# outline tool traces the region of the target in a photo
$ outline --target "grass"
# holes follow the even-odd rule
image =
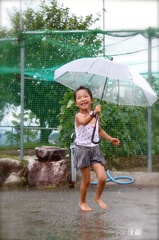
[[[35,147],[44,145],[45,146],[52,146],[52,144],[47,143],[35,142],[37,143],[27,142],[29,143],[24,143],[24,149],[34,149]],[[0,146],[0,150],[14,150],[12,149],[16,150],[20,149],[20,144],[16,145],[8,146]]]

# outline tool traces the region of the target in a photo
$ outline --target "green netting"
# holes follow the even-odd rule
[[[74,116],[77,110],[73,102],[73,93],[63,86],[54,81],[54,71],[59,67],[68,62],[78,58],[103,56],[107,58],[113,57],[113,60],[131,66],[151,81],[151,85],[159,92],[159,71],[158,67],[159,29],[148,29],[139,31],[134,30],[114,31],[90,30],[82,31],[25,31],[9,39],[0,39],[0,96],[1,120],[6,115],[8,107],[12,105],[19,107],[24,100],[24,112],[28,110],[34,114],[34,118],[38,119],[39,123],[36,124],[29,118],[24,119],[24,129],[30,128],[29,132],[37,130],[39,135],[37,144],[48,143],[48,138],[53,128],[60,130],[60,140],[56,143],[69,148],[71,141],[70,137],[74,129]],[[121,147],[117,149],[114,148],[104,141],[100,144],[105,154],[113,159],[123,156],[147,156],[148,141],[147,122],[147,108],[128,108],[116,106],[103,102],[102,127],[109,133],[114,136],[118,136],[121,141]],[[20,138],[19,139],[20,120],[19,118],[12,128],[12,134],[5,135],[7,126],[9,126],[8,122],[1,121],[1,133],[0,139],[5,136],[5,140],[8,140],[7,144],[19,144]],[[158,154],[159,145],[157,118],[159,116],[158,107],[158,100],[152,108],[153,144],[153,155]],[[24,70],[24,99],[21,99],[21,78]],[[152,55],[149,60],[149,41],[151,41],[151,49]],[[151,76],[149,76],[150,72],[148,62],[151,61]],[[24,59],[22,59],[21,50],[24,50]],[[1,146],[7,143],[1,140]],[[28,139],[26,134],[25,141]],[[24,60],[24,69],[22,67]]]
[[[134,31],[136,30],[128,31],[114,31],[116,32],[98,30],[76,31],[47,31],[25,32],[18,35],[17,38],[11,39],[1,40],[1,59],[0,74],[11,73],[15,73],[20,70],[20,48],[20,40],[24,39],[25,49],[25,69],[24,69],[26,76],[32,77],[32,76],[40,80],[40,74],[41,76],[41,80],[51,80],[50,77],[55,68],[74,59],[85,57],[101,56],[112,57],[119,62],[122,62],[128,65],[134,66],[138,71],[146,76],[148,73],[148,39],[151,37],[152,44],[151,49],[153,56],[151,60],[152,66],[152,71],[156,77],[158,74],[158,58],[156,52],[158,52],[159,45],[158,38],[158,29],[147,29],[149,30]],[[103,37],[105,44],[103,47]]]

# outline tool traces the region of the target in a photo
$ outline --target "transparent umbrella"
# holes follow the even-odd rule
[[[125,65],[108,60],[102,57],[97,58],[81,58],[70,62],[55,70],[54,75],[54,80],[59,83],[75,91],[79,86],[86,86],[92,91],[93,97],[98,99],[107,101],[116,104],[120,105],[137,106],[151,106],[157,100],[157,96],[155,92],[150,85],[139,73]]]
[[[72,61],[55,70],[54,75],[54,80],[59,83],[75,91],[78,87],[83,86],[88,87],[92,92],[94,98],[100,99],[100,104],[104,100],[118,105],[137,106],[151,106],[157,100],[157,96],[155,92],[149,84],[140,74],[124,65],[117,63],[113,62],[102,57],[98,58],[83,58]],[[95,125],[92,136],[92,142],[96,144],[100,142],[100,140],[97,142],[93,141],[96,128],[96,125],[98,117],[96,117]]]

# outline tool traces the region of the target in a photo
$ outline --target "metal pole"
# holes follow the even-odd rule
[[[71,180],[72,182],[76,182],[76,167],[75,169],[74,164],[75,158],[74,151],[76,147],[76,145],[74,141],[75,135],[75,133],[72,133],[71,136],[72,142],[70,147],[71,161]]]
[[[2,14],[0,14],[0,27],[2,27]],[[1,7],[2,4],[0,0],[0,8],[2,12],[2,5]]]
[[[152,110],[150,106],[148,109],[148,172],[152,172]],[[148,80],[151,86],[151,59],[152,61],[151,56],[151,36],[148,32]]]
[[[105,6],[105,0],[103,0],[103,30],[105,30],[105,11],[106,13]],[[105,34],[103,34],[103,56],[105,56]]]
[[[24,40],[22,34],[23,29],[22,16],[22,0],[20,0],[20,29],[21,33],[20,46],[20,58],[21,64],[20,62],[21,68],[21,80],[20,89],[21,97],[21,101],[20,106],[21,104],[21,117],[20,134],[20,159],[22,160],[24,156],[24,57],[25,59],[24,53],[25,55],[24,48]]]
[[[74,168],[74,163],[75,159],[74,152],[74,148],[76,148],[76,147],[75,143],[71,143],[70,150],[71,148],[71,180],[72,182],[76,182],[76,168]]]

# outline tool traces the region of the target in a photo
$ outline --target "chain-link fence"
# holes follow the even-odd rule
[[[38,145],[47,144],[56,144],[69,148],[71,141],[71,135],[74,131],[74,117],[77,110],[73,100],[73,92],[67,88],[59,84],[54,81],[54,71],[59,67],[68,62],[78,58],[103,56],[114,61],[120,62],[130,66],[142,74],[150,83],[157,93],[159,92],[158,50],[159,44],[159,29],[146,29],[148,30],[108,31],[95,30],[79,31],[36,31],[32,32],[28,31],[20,33],[14,38],[4,39],[0,39],[0,93],[1,91],[0,104],[1,112],[0,139],[1,147],[8,146],[11,148],[20,147],[28,147],[27,143],[34,143]],[[125,157],[130,158],[140,157],[145,166],[148,164],[148,154],[149,145],[151,144],[150,153],[154,156],[159,156],[159,130],[158,126],[159,108],[159,100],[152,107],[150,119],[148,116],[148,109],[145,107],[129,107],[117,106],[110,103],[103,102],[101,121],[102,126],[110,135],[119,137],[121,143],[119,148],[115,148],[105,141],[102,140],[101,147],[106,157],[117,163],[119,158]],[[21,107],[20,112],[16,112],[15,107]],[[23,128],[23,135],[20,134]],[[151,137],[152,142],[148,143]],[[95,100],[96,104],[99,101]]]

